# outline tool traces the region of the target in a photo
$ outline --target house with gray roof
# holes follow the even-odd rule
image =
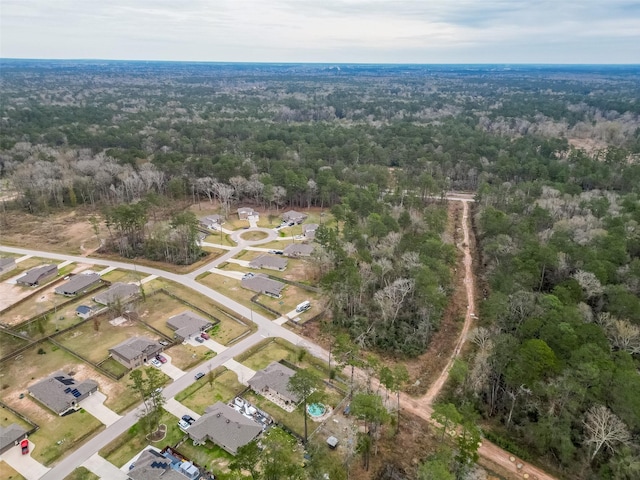
[[[316,231],[319,226],[318,224],[306,224],[302,226],[302,230],[303,236],[307,239],[312,240],[316,237],[315,236]]]
[[[62,285],[55,288],[55,293],[67,296],[75,296],[81,293],[85,293],[92,287],[100,283],[102,278],[96,273],[90,272],[90,273],[74,275],[69,281]]]
[[[241,279],[241,284],[243,287],[258,293],[269,295],[276,298],[280,298],[282,291],[286,285],[283,283],[269,278],[263,274],[257,274],[249,276],[249,274]]]
[[[54,264],[50,264],[34,268],[16,280],[16,283],[27,286],[39,286],[56,277],[58,272],[58,267]]]
[[[210,215],[209,216],[201,217],[199,220],[200,225],[206,228],[210,228],[211,229],[224,223],[224,217],[218,214]]]
[[[152,449],[146,449],[141,454],[127,473],[129,479],[134,480],[197,480],[200,476],[199,468],[191,462],[183,460],[165,451],[159,452]]]
[[[149,360],[153,358],[162,351],[162,346],[157,342],[145,337],[132,337],[117,345],[109,349],[110,356],[131,370],[142,365]]]
[[[283,222],[290,223],[300,224],[301,223],[308,217],[306,214],[292,210],[287,212],[283,213],[282,218]]]
[[[254,440],[262,431],[262,426],[252,419],[245,416],[222,402],[218,402],[208,407],[203,415],[186,430],[189,436],[197,446],[204,443],[208,440],[222,448],[233,455],[236,455],[238,449]]]
[[[12,447],[19,444],[21,440],[27,438],[27,431],[22,427],[14,423],[6,427],[0,426],[0,455]]]
[[[137,297],[140,292],[140,287],[137,285],[129,283],[116,282],[108,289],[97,294],[93,299],[96,302],[103,305],[107,305],[119,302],[123,304]]]
[[[313,245],[294,243],[295,244],[290,244],[286,246],[283,250],[283,255],[290,257],[306,257],[310,256],[314,249]]]
[[[0,275],[6,273],[15,269],[17,265],[14,258],[0,258]]]
[[[41,403],[59,415],[63,415],[68,412],[79,409],[79,402],[98,390],[98,382],[88,379],[80,383],[72,377],[61,372],[56,372],[50,376],[31,386],[28,389],[29,394]]]
[[[248,385],[258,394],[265,396],[273,395],[277,397],[286,404],[297,404],[300,400],[299,396],[289,390],[288,386],[290,378],[295,374],[295,371],[285,366],[278,362],[273,362],[265,368],[256,372],[254,376],[248,381]]]
[[[249,262],[249,267],[257,269],[265,268],[274,270],[283,271],[286,269],[288,263],[287,259],[281,256],[269,255],[260,255],[260,256]]]
[[[251,207],[239,207],[237,211],[239,219],[244,220],[248,219],[249,216],[258,216],[258,212],[254,211]]]
[[[196,336],[212,327],[213,323],[207,320],[191,311],[185,311],[171,317],[167,320],[167,326],[175,331],[174,336],[180,341],[184,341],[194,336]]]

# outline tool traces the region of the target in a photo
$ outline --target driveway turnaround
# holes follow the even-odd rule
[[[173,398],[168,399],[163,407],[168,412],[177,417],[176,423],[180,419],[185,415],[188,415],[197,420],[201,416]]]
[[[82,465],[102,479],[117,480],[128,480],[128,475],[124,472],[100,456],[96,453],[89,458]]]
[[[44,466],[31,457],[31,453],[23,456],[19,445],[13,447],[1,455],[0,456],[0,460],[4,460],[8,464],[21,475],[28,480],[38,480],[47,473],[51,469]],[[32,452],[36,445],[29,441],[29,451]]]
[[[236,373],[240,382],[244,385],[248,385],[248,381],[255,375],[255,371],[232,359],[226,361],[223,365],[228,369]]]
[[[122,417],[104,405],[104,401],[106,400],[106,396],[101,391],[97,391],[85,399],[79,405],[106,426],[110,426]]]

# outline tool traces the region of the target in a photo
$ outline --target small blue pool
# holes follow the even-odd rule
[[[327,409],[325,405],[321,403],[312,403],[307,406],[307,410],[310,416],[313,417],[319,417],[325,414]]]

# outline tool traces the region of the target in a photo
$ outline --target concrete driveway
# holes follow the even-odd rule
[[[202,343],[197,342],[192,337],[184,342],[195,347],[200,346],[205,346],[217,354],[221,353],[227,349],[227,347],[218,343],[211,339],[206,340]]]
[[[122,417],[104,405],[104,401],[106,400],[106,396],[101,392],[97,391],[80,402],[80,406],[96,418],[102,423],[107,426],[109,426],[119,420]]]
[[[20,446],[15,446],[0,456],[0,460],[4,461],[20,474],[28,480],[38,480],[47,473],[50,469],[41,464],[30,456],[36,445],[29,441],[29,449],[30,453],[26,455],[22,455]]]
[[[223,366],[236,373],[240,382],[244,385],[248,385],[248,381],[254,376],[256,372],[233,359],[231,359],[222,364]]]
[[[117,480],[128,480],[128,475],[124,472],[100,456],[96,453],[89,458],[82,465],[102,479]]]
[[[189,415],[196,420],[201,416],[185,406],[173,398],[169,398],[166,402],[163,408],[173,415],[177,417],[178,420],[182,418],[185,415]]]
[[[162,352],[162,355],[167,359],[167,363],[163,364],[160,369],[161,371],[169,376],[174,380],[176,380],[185,374],[185,372],[172,364],[172,360],[170,356],[166,352]]]

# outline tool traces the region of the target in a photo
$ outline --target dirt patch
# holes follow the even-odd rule
[[[152,433],[146,437],[148,441],[154,442],[158,442],[164,439],[166,435],[167,430],[167,426],[165,424],[161,424],[156,431]]]
[[[592,154],[605,149],[609,147],[606,143],[590,138],[569,138],[568,141],[569,145],[582,150],[589,154]]]

